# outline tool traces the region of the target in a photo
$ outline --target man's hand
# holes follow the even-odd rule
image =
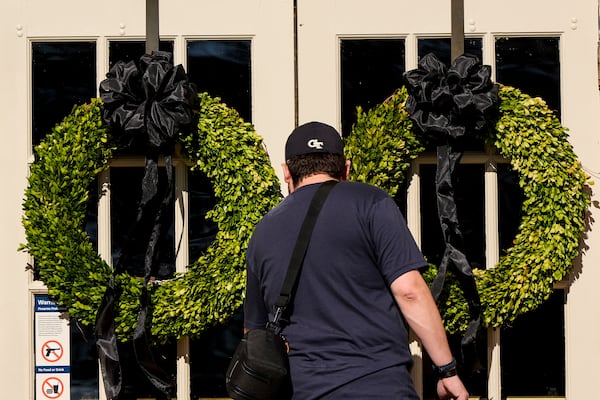
[[[437,389],[438,396],[442,400],[448,400],[452,399],[457,400],[468,400],[469,396],[467,391],[462,382],[458,376],[454,376],[438,380]]]

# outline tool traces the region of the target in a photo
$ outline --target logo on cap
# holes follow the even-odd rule
[[[308,147],[316,149],[323,149],[323,142],[318,140],[319,139],[310,139],[307,143]]]

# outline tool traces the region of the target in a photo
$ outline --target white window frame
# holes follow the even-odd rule
[[[188,160],[178,156],[173,156],[173,163],[175,174],[174,229],[176,256],[175,261],[176,273],[187,273],[189,262],[189,245],[188,234],[189,208],[188,175],[190,164]],[[139,156],[122,157],[112,160],[108,169],[102,172],[99,177],[98,228],[98,254],[112,267],[111,230],[111,206],[110,171],[116,168],[143,168],[145,164],[144,158]],[[191,378],[190,351],[190,341],[188,336],[177,340],[176,371],[177,399],[190,400]],[[106,395],[102,381],[102,376],[100,373],[99,382],[99,400],[106,400]],[[164,166],[164,162],[161,158],[158,166]]]
[[[488,150],[482,153],[466,152],[461,159],[461,163],[485,165],[485,204],[486,268],[493,268],[499,259],[497,202],[498,188],[496,173],[496,164],[509,162]],[[189,164],[185,159],[177,158],[173,160],[176,168],[175,232],[177,253],[175,263],[177,272],[185,272],[189,264],[188,237],[186,226],[188,215],[189,196],[187,190],[187,176]],[[98,253],[108,264],[112,264],[110,225],[110,168],[123,167],[143,167],[145,161],[139,157],[124,157],[111,161],[109,170],[99,175],[98,232]],[[423,155],[413,162],[409,180],[407,195],[407,223],[419,245],[421,241],[420,212],[420,179],[418,171],[420,164],[435,164],[435,156]],[[29,38],[29,48],[28,57],[31,57],[31,42],[57,42],[96,41],[96,68],[97,86],[104,78],[108,70],[108,50],[110,41],[125,40],[144,40],[144,37],[126,37],[101,36],[93,37]],[[488,329],[488,398],[501,398],[500,329]],[[177,399],[187,400],[191,398],[190,338],[181,338],[177,344]],[[161,36],[161,40],[172,40],[174,44],[174,62],[185,66],[187,41],[213,39],[252,40],[252,47],[254,43],[252,36]],[[472,35],[482,38],[483,63],[495,65],[495,37],[542,37],[546,36],[561,37],[559,33],[531,34],[522,34],[511,32],[510,34],[484,35]],[[394,39],[405,38],[405,59],[406,71],[417,67],[417,39],[422,38],[439,38],[445,36],[408,34],[389,36]],[[412,372],[416,387],[422,398],[422,350],[418,341],[414,340],[409,344],[416,363]],[[42,282],[33,280],[33,274],[29,275],[29,291],[32,311],[35,294],[47,294],[47,289]],[[99,400],[106,400],[100,373]],[[31,395],[33,399],[35,375],[30,372]],[[29,161],[33,162],[33,157],[30,134],[29,139]],[[33,349],[33,322],[30,322],[30,342]],[[508,399],[537,399],[549,397],[508,397]],[[356,39],[356,36],[343,35],[338,37],[338,41],[345,39]],[[28,126],[31,131],[32,108],[29,107]],[[381,39],[381,36],[361,36],[361,38]],[[252,70],[255,71],[255,58],[251,57]],[[564,282],[556,287],[563,288],[568,284]],[[34,369],[32,358],[30,371]],[[27,64],[31,69],[31,58]],[[564,399],[564,397],[551,397],[555,399]],[[563,42],[561,39],[561,58]]]
[[[493,268],[499,260],[498,197],[497,164],[509,162],[488,148],[485,152],[465,152],[460,160],[460,164],[483,164],[485,169],[484,176],[484,195],[486,250],[486,269]],[[407,213],[406,218],[408,226],[420,247],[422,240],[420,197],[420,164],[436,165],[436,155],[422,155],[412,162],[407,193]],[[500,398],[501,388],[500,347],[500,329],[489,328],[487,342],[488,350],[488,398]],[[423,366],[422,360],[423,352],[420,343],[413,337],[411,348],[415,362],[413,378],[422,398],[423,394],[422,370]]]
[[[189,238],[188,234],[189,208],[188,175],[192,162],[174,154],[172,163],[175,168],[175,192],[174,211],[175,247],[176,251],[175,266],[177,273],[186,273],[189,263]],[[145,160],[143,156],[121,156],[110,161],[109,168],[98,175],[98,255],[112,268],[111,225],[111,197],[110,172],[116,168],[144,168]],[[29,77],[31,77],[32,55],[32,42],[96,42],[96,87],[104,80],[109,69],[109,42],[114,41],[136,41],[145,40],[145,37],[79,37],[49,38],[30,38],[28,55]],[[191,383],[190,340],[188,336],[177,340],[176,373],[177,399],[191,400]],[[210,38],[161,36],[161,40],[172,40],[174,44],[174,64],[181,64],[185,66],[186,42],[201,39],[237,40],[241,37],[231,37],[211,36]],[[29,275],[28,282],[30,305],[28,310],[32,310],[36,295],[49,293],[46,285],[41,281],[34,279],[33,270]],[[35,357],[31,357],[29,371],[30,397],[35,399]],[[99,370],[99,400],[107,400],[101,372]],[[34,321],[30,317],[29,338],[30,348],[34,349]],[[30,164],[34,161],[32,135],[29,135],[28,143]],[[32,107],[28,107],[28,131],[31,131]],[[33,266],[33,258],[29,255],[29,264]],[[32,89],[32,83],[30,78],[29,94]],[[161,158],[159,165],[164,166],[164,162]],[[253,40],[248,37],[243,37],[243,40]]]

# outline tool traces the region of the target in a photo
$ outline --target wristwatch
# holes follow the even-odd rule
[[[443,379],[451,377],[457,375],[457,366],[456,359],[453,358],[449,363],[441,366],[437,366],[433,365],[433,369],[436,374],[437,374],[438,378],[439,379]]]

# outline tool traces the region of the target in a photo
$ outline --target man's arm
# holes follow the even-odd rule
[[[246,291],[243,308],[244,312],[244,333],[246,333],[252,329],[261,329],[265,327],[268,320],[268,313],[265,308],[258,278],[252,271],[250,268],[247,268],[246,281]]]
[[[453,357],[447,341],[445,330],[438,310],[429,288],[418,270],[413,270],[402,275],[392,282],[391,291],[408,324],[421,341],[425,349],[435,365],[440,366],[446,365],[452,361]],[[437,390],[441,399],[447,399],[468,400],[468,393],[459,377],[457,375],[439,380]]]

